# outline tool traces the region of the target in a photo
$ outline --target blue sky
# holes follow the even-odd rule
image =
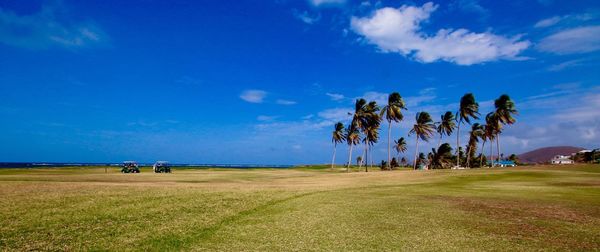
[[[491,111],[493,99],[506,92],[514,99],[520,112],[517,124],[506,129],[501,138],[502,153],[519,153],[543,146],[570,145],[592,148],[600,143],[600,4],[596,1],[560,1],[556,0],[506,1],[463,0],[445,1],[354,1],[346,0],[179,1],[31,1],[7,0],[0,4],[0,161],[108,162],[169,160],[173,162],[293,164],[329,162],[332,150],[330,133],[336,121],[348,122],[348,114],[357,96],[383,102],[388,92],[398,91],[407,102],[406,121],[393,126],[393,137],[406,136],[417,111],[428,111],[436,119],[446,110],[455,111],[460,97],[467,92],[474,93],[483,114]],[[387,158],[386,137],[374,149],[375,160]],[[346,159],[347,147],[338,146],[338,163]],[[408,157],[412,155],[414,138],[409,137]],[[421,150],[429,150],[431,145],[425,144]]]

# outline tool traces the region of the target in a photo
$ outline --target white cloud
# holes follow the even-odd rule
[[[333,123],[338,122],[338,121],[345,122],[351,119],[351,117],[348,113],[354,111],[350,108],[335,108],[331,109],[327,109],[320,112],[318,114],[319,117]]]
[[[361,98],[365,99],[368,102],[374,101],[381,106],[382,105],[387,103],[388,94],[386,93],[377,92],[373,91],[370,91],[365,93],[360,97],[355,98],[355,100]]]
[[[246,90],[242,92],[239,97],[243,100],[252,103],[262,103],[267,95],[267,92],[266,92],[262,90]]]
[[[580,27],[564,30],[551,35],[541,40],[537,47],[541,51],[554,53],[557,54],[571,54],[591,52],[593,51],[600,50],[600,26],[583,26],[585,27]]]
[[[575,59],[577,60],[573,60],[565,61],[565,62],[549,66],[547,70],[553,72],[561,71],[565,69],[578,66],[583,65],[585,60],[579,59]]]
[[[595,118],[600,118],[600,94],[588,94],[580,97],[579,101],[577,106],[572,107],[563,109],[557,113],[552,116],[552,118],[562,121],[566,121],[577,122],[587,121],[591,120]]]
[[[69,48],[80,48],[100,44],[107,41],[108,37],[102,30],[92,23],[70,22],[64,11],[56,11],[61,6],[54,6],[46,5],[38,12],[28,15],[19,15],[7,9],[0,8],[0,42],[7,45],[27,48],[32,49],[43,49],[54,46]]]
[[[300,119],[307,120],[312,119],[314,116],[314,114],[310,114],[305,116],[304,116]]]
[[[440,29],[434,36],[425,34],[421,29],[421,23],[427,21],[432,13],[439,7],[429,2],[420,7],[404,5],[398,9],[386,7],[378,10],[370,17],[352,17],[351,26],[354,31],[365,38],[368,42],[377,46],[382,52],[391,53],[398,53],[404,56],[413,58],[424,63],[429,63],[441,60],[455,63],[461,65],[469,65],[502,59],[514,60],[523,59],[517,55],[531,45],[528,41],[521,41],[519,36],[510,38],[497,35],[489,32],[479,33],[471,32],[465,29]]]
[[[344,95],[335,93],[326,93],[326,95],[330,97],[331,100],[335,101],[339,101],[344,99],[345,97]]]
[[[600,106],[600,87],[581,88],[577,82],[554,85],[542,94],[528,97],[516,101],[517,109],[523,114],[517,116],[517,123],[511,126],[507,126],[501,136],[500,140],[503,147],[502,152],[507,153],[520,153],[537,148],[550,146],[565,145],[585,147],[596,147],[600,139],[600,110],[596,109]]]
[[[556,24],[562,20],[562,17],[558,16],[554,16],[554,17],[549,18],[538,21],[534,26],[536,28],[540,28],[552,26]]]
[[[589,13],[576,14],[560,16],[555,16],[538,21],[534,26],[536,28],[545,28],[549,27],[554,26],[560,23],[563,24],[575,23],[579,23],[582,21],[586,21],[591,20],[597,18],[598,14],[599,13],[593,12],[587,12]]]
[[[282,105],[293,105],[298,103],[295,101],[280,99],[279,99],[275,101],[277,102],[275,103]]]
[[[308,0],[308,2],[312,5],[316,7],[327,6],[338,6],[342,5],[346,3],[346,0]]]
[[[313,24],[319,21],[321,17],[321,14],[311,15],[306,11],[302,12],[295,10],[293,12],[294,17],[295,17],[303,22],[307,24]]]
[[[417,96],[413,96],[405,97],[404,100],[406,104],[407,108],[409,108],[419,106],[425,103],[433,101],[437,98],[434,92],[436,88],[427,88],[422,90],[421,90]]]

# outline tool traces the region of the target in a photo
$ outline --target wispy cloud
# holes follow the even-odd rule
[[[276,100],[276,103],[280,105],[294,105],[298,103],[295,101],[287,100],[283,99],[280,99]]]
[[[346,121],[350,120],[351,116],[347,113],[353,112],[352,108],[334,108],[330,109],[327,109],[320,112],[318,114],[319,117],[333,123],[339,121],[345,122]]]
[[[572,23],[578,24],[583,21],[586,21],[594,19],[598,17],[598,14],[594,12],[587,12],[589,13],[575,14],[559,16],[555,16],[538,21],[534,26],[536,28],[545,28],[557,25],[558,24],[574,24]]]
[[[241,93],[239,97],[243,100],[247,102],[254,103],[263,103],[266,96],[267,96],[267,92],[262,90],[246,90]]]
[[[405,97],[404,99],[407,107],[414,107],[422,105],[424,103],[433,102],[436,98],[435,89],[433,88],[425,88],[427,89],[420,90],[418,95],[417,96],[413,96]]]
[[[590,94],[584,95],[580,97],[580,101],[574,106],[570,106],[556,113],[552,117],[555,119],[565,121],[573,121],[578,122],[591,120],[595,118],[600,118],[600,94],[596,93],[597,94]]]
[[[276,116],[271,116],[263,115],[259,115],[257,118],[258,121],[272,121],[276,119],[278,117]]]
[[[309,11],[304,11],[302,12],[297,10],[293,10],[293,15],[298,19],[307,24],[313,24],[317,22],[321,19],[321,15],[319,13],[312,15],[307,12]]]
[[[577,59],[575,60],[571,60],[567,61],[557,64],[552,65],[546,69],[549,71],[554,72],[556,72],[561,71],[565,69],[574,67],[579,66],[584,64],[585,60],[581,59]]]
[[[600,26],[584,26],[560,31],[549,36],[541,40],[537,47],[541,51],[564,55],[565,54],[570,54],[585,53],[600,50]]]
[[[342,94],[334,93],[326,93],[327,96],[330,97],[331,100],[335,101],[339,101],[344,99],[346,97]]]
[[[534,26],[535,28],[539,28],[548,27],[556,24],[562,20],[562,17],[558,16],[554,16],[554,17],[544,19],[537,22]]]
[[[72,21],[65,11],[57,11],[62,7],[59,5],[44,5],[40,11],[29,15],[19,15],[7,9],[0,8],[0,42],[7,45],[32,49],[45,49],[53,46],[67,48],[80,48],[107,43],[108,37],[96,24],[89,22],[82,22]]]
[[[452,9],[457,9],[463,12],[468,12],[478,14],[481,18],[482,19],[487,19],[489,16],[489,10],[481,5],[478,0],[456,0],[448,6]]]
[[[376,103],[380,105],[386,103],[388,95],[387,93],[372,91],[371,91],[364,93],[362,96],[354,98],[352,102],[355,102],[353,101],[360,98],[364,98],[367,102],[373,101],[378,102]]]
[[[301,119],[306,120],[312,119],[314,116],[314,114],[308,114],[308,115],[301,117]]]
[[[519,108],[534,111],[544,111],[542,116],[531,115],[528,120],[523,120],[511,127],[507,127],[502,136],[503,141],[515,152],[525,151],[540,147],[562,145],[570,145],[584,147],[597,147],[597,143],[600,142],[600,111],[596,108],[600,107],[600,94],[596,93],[598,88],[584,90],[577,88],[570,90],[566,89],[542,95],[537,95],[529,97],[523,102],[517,104]],[[586,95],[582,95],[582,93],[590,93]]]
[[[309,4],[310,4],[316,7],[334,7],[344,5],[346,2],[346,0],[308,0]]]
[[[365,38],[368,43],[376,45],[382,52],[391,53],[397,53],[424,63],[429,63],[437,61],[446,61],[461,65],[470,65],[502,59],[513,60],[522,60],[519,54],[530,46],[530,42],[521,40],[519,36],[505,37],[488,32],[482,33],[475,33],[465,29],[442,29],[437,31],[435,35],[428,35],[421,29],[421,23],[428,21],[431,15],[439,6],[429,2],[420,7],[404,5],[399,8],[383,8],[376,10],[372,16],[366,17],[351,17],[351,29]]]

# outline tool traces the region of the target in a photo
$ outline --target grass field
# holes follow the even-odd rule
[[[345,173],[343,169],[333,171],[326,169],[180,169],[171,174],[155,174],[146,169],[140,174],[121,174],[114,167],[105,175],[104,168],[0,169],[0,250],[216,250],[223,251],[256,250],[472,250],[600,250],[600,165],[579,165],[575,166],[542,166],[522,168],[424,171],[362,172]]]

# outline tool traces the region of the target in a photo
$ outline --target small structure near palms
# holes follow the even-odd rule
[[[124,161],[122,167],[121,172],[124,173],[140,173],[140,171],[138,165],[136,161]]]
[[[153,171],[156,173],[171,173],[171,168],[168,162],[166,161],[157,161],[153,166]]]
[[[561,164],[559,165],[566,164],[574,164],[574,162],[571,156],[561,155],[555,155],[550,161],[551,164]]]

